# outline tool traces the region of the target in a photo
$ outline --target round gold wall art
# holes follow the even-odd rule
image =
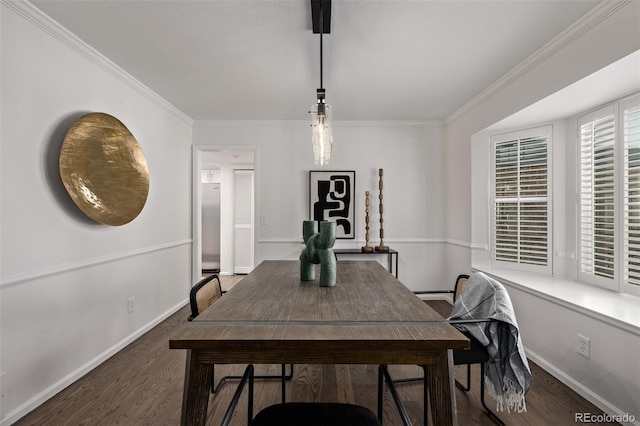
[[[149,189],[149,171],[143,151],[131,132],[116,118],[104,113],[90,113],[79,118],[68,131],[63,143],[59,160],[60,175],[67,191],[77,206],[89,217],[99,223],[112,226],[119,226],[130,222],[138,216],[145,204]]]

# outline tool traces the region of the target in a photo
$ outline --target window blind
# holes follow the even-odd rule
[[[624,265],[625,281],[633,285],[640,286],[640,105],[624,110],[624,117],[624,189],[623,193],[624,199],[624,234],[625,246]]]
[[[615,195],[614,191],[615,131],[615,119],[613,114],[582,124],[580,128],[581,147],[580,174],[580,264],[581,272],[608,278],[614,278],[614,222],[615,216],[614,205]]]
[[[548,266],[548,168],[547,153],[548,137],[543,135],[496,142],[494,146],[494,220],[493,253],[494,260],[511,263],[544,266]]]

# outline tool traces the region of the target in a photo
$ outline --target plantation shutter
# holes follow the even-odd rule
[[[614,275],[614,227],[615,215],[614,206],[615,196],[614,192],[615,128],[615,119],[613,114],[596,118],[580,125],[581,152],[580,157],[580,267],[582,273],[612,279]]]
[[[623,194],[624,200],[624,236],[625,246],[624,267],[625,281],[632,285],[640,286],[640,106],[637,105],[640,101],[640,97],[636,97],[635,105],[624,109],[624,169],[625,173]]]
[[[503,140],[496,139],[494,146],[494,206],[493,259],[498,262],[545,267],[549,265],[549,249],[548,241],[549,235],[548,212],[548,163],[547,159],[548,137],[544,132],[540,135]]]

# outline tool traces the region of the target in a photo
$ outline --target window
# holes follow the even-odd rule
[[[540,272],[551,273],[550,249],[549,190],[549,150],[551,134],[551,126],[500,135],[492,136],[493,160],[492,263],[497,266]]]
[[[632,98],[624,110],[624,227],[625,255],[624,259],[625,281],[628,285],[640,286],[640,99],[637,95],[634,103]]]
[[[579,178],[579,268],[580,280],[612,289],[625,291],[630,290],[629,286],[640,288],[640,94],[597,110],[579,118],[578,123],[580,139]]]

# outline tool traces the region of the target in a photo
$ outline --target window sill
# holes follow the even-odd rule
[[[483,272],[504,284],[586,315],[607,323],[640,336],[640,297],[612,291],[565,279],[511,270],[485,267],[471,267],[474,270]]]

